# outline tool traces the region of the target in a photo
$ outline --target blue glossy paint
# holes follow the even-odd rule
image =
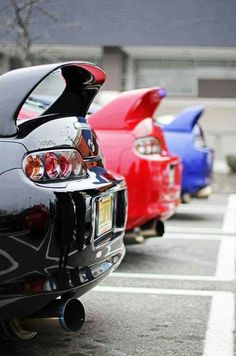
[[[212,177],[213,155],[213,150],[206,146],[197,147],[195,141],[195,127],[204,111],[203,106],[199,106],[186,109],[179,114],[175,115],[174,119],[169,125],[161,125],[164,131],[166,141],[171,153],[179,155],[182,159],[183,165],[182,194],[187,193],[194,195],[201,189],[211,184]]]
[[[164,130],[167,131],[172,131],[191,132],[196,124],[203,113],[204,111],[204,107],[202,106],[196,106],[188,108],[187,108],[183,110],[183,111],[176,115],[174,117],[173,121],[169,124],[164,126]]]

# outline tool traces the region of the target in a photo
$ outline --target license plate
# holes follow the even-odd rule
[[[110,196],[109,196],[101,198],[98,202],[98,228],[97,235],[99,236],[104,234],[112,229],[112,197]]]
[[[170,166],[169,175],[169,183],[170,185],[174,185],[175,179],[175,166]]]

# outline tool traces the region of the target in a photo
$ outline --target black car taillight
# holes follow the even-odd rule
[[[145,138],[140,138],[136,139],[135,144],[135,148],[138,153],[144,155],[160,154],[162,150],[160,141],[157,138],[153,137],[143,137]]]
[[[86,172],[82,158],[79,153],[75,150],[52,150],[46,151],[36,152],[29,154],[24,158],[23,163],[23,169],[27,177],[34,181],[41,182],[45,182],[59,180],[82,178],[86,176]]]

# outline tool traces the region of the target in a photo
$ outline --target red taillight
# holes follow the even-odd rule
[[[45,169],[42,161],[40,157],[36,154],[32,154],[32,155],[27,156],[25,160],[25,171],[27,176],[29,177],[33,180],[37,181],[41,179],[43,177]]]
[[[147,137],[143,138],[140,138],[135,141],[135,148],[137,152],[143,155],[149,155],[156,154],[160,154],[162,150],[161,147],[160,141],[157,138],[153,137]]]
[[[61,150],[51,151],[32,153],[25,158],[23,162],[23,168],[25,173],[27,177],[34,181],[40,181],[45,182],[53,180],[71,179],[76,178],[81,178],[86,176],[84,165],[81,157],[79,153],[75,150],[67,150],[59,151]]]
[[[54,179],[58,177],[61,171],[60,165],[59,164],[59,160],[57,156],[52,152],[49,152],[45,154],[44,159],[45,168],[47,176],[51,179]]]
[[[60,160],[60,164],[61,172],[64,178],[68,178],[70,175],[72,171],[72,163],[71,159],[68,155],[62,154],[61,153]]]

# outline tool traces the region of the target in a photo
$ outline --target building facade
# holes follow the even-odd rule
[[[38,0],[33,9],[30,21],[30,34],[35,54],[35,62],[41,62],[67,59],[71,60],[79,58],[95,61],[103,66],[108,74],[107,89],[116,90],[130,89],[136,87],[152,86],[157,84],[165,86],[170,96],[205,97],[236,97],[236,0],[168,0],[164,2],[159,0],[93,0],[87,1],[83,0],[51,1]],[[7,54],[7,45],[16,43],[19,38],[19,28],[13,26],[11,31],[0,31],[1,52],[3,57]],[[3,26],[10,23],[10,19],[14,19],[14,12],[10,5],[8,0],[1,0],[0,19]],[[17,66],[17,61],[11,53],[6,64],[6,57],[1,60],[1,72],[8,66],[12,67]],[[22,5],[25,1],[17,1]],[[43,16],[42,9],[47,15]]]
[[[159,108],[161,113],[172,113],[188,105],[200,102],[204,102],[209,110],[204,123],[212,144],[216,149],[216,155],[220,160],[230,151],[236,152],[235,138],[236,134],[236,64],[236,0],[145,0],[83,0],[51,1],[40,0],[33,6],[29,25],[33,56],[32,62],[36,64],[68,60],[82,60],[91,61],[103,66],[107,73],[107,80],[104,89],[114,91],[153,86],[164,86],[168,93],[166,109]],[[20,66],[19,29],[13,26],[14,12],[7,0],[1,0],[0,19],[0,72]],[[4,32],[4,27],[12,30]],[[218,136],[224,132],[223,138]],[[24,4],[23,0],[18,3]]]

